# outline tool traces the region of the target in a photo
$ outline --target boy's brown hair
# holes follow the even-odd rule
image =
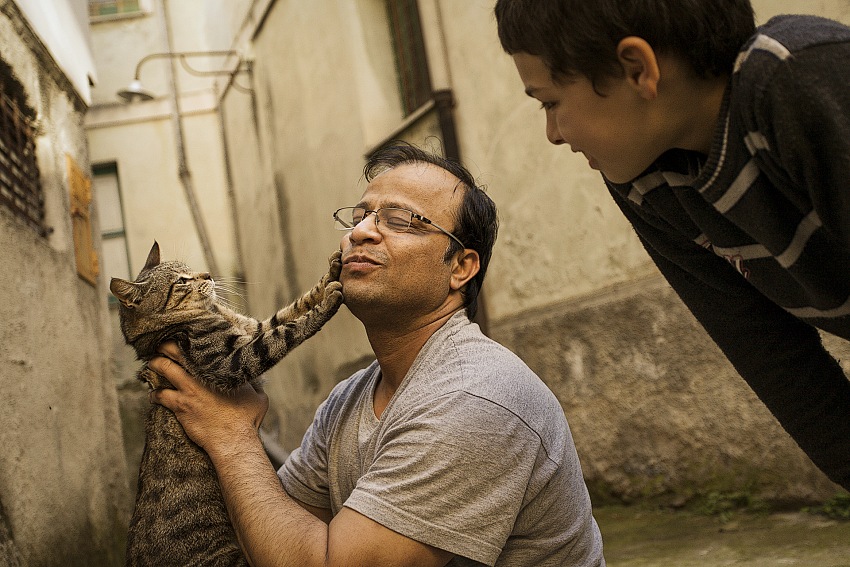
[[[523,52],[540,57],[551,71],[554,81],[562,80],[578,74],[588,77],[596,87],[607,78],[622,77],[622,69],[617,58],[616,47],[623,38],[630,36],[642,37],[657,53],[678,55],[686,61],[697,76],[703,78],[731,75],[738,52],[755,31],[753,8],[749,0],[498,0],[494,8],[502,48],[509,54]]]

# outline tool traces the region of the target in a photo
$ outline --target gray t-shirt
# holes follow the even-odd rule
[[[461,310],[427,341],[379,420],[373,410],[373,394],[381,372],[377,362],[337,385],[319,409],[301,444],[278,472],[287,494],[309,505],[330,509],[334,515],[346,506],[405,536],[457,555],[448,565],[551,566],[604,566],[601,536],[591,511],[591,505],[569,428],[558,400],[539,378],[512,352],[484,336]]]

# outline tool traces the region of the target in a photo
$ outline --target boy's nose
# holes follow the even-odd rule
[[[565,143],[564,139],[562,138],[555,119],[553,118],[547,117],[546,128],[546,135],[548,140],[553,144],[557,145],[561,145]]]

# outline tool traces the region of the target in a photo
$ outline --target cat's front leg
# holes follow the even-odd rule
[[[342,291],[342,285],[339,279],[341,272],[342,265],[341,258],[342,251],[338,250],[329,257],[329,272],[321,279],[320,284],[324,283],[323,296],[320,302],[314,309],[317,308],[323,313],[318,317],[322,319],[325,315],[322,324],[335,314],[344,299]]]
[[[165,379],[152,370],[145,364],[138,372],[137,377],[140,381],[145,382],[151,389],[170,388],[174,387]]]
[[[325,277],[327,278],[326,284],[331,281],[339,281],[342,266],[341,257],[342,253],[341,250],[336,250],[329,258],[329,270]]]
[[[320,305],[327,309],[328,305],[338,301],[336,308],[341,302],[341,286],[338,282],[342,267],[341,258],[341,251],[337,250],[329,258],[329,267],[328,271],[315,286],[293,302],[279,311],[272,317],[262,322],[262,329],[265,331],[294,320]]]

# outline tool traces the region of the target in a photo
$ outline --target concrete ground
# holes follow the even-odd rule
[[[789,566],[810,567],[850,567],[850,521],[834,520],[805,511],[770,513],[737,512],[718,516],[708,516],[686,511],[654,510],[637,507],[604,506],[593,510],[603,535],[606,561],[609,567],[710,567],[728,566],[757,567]]]

